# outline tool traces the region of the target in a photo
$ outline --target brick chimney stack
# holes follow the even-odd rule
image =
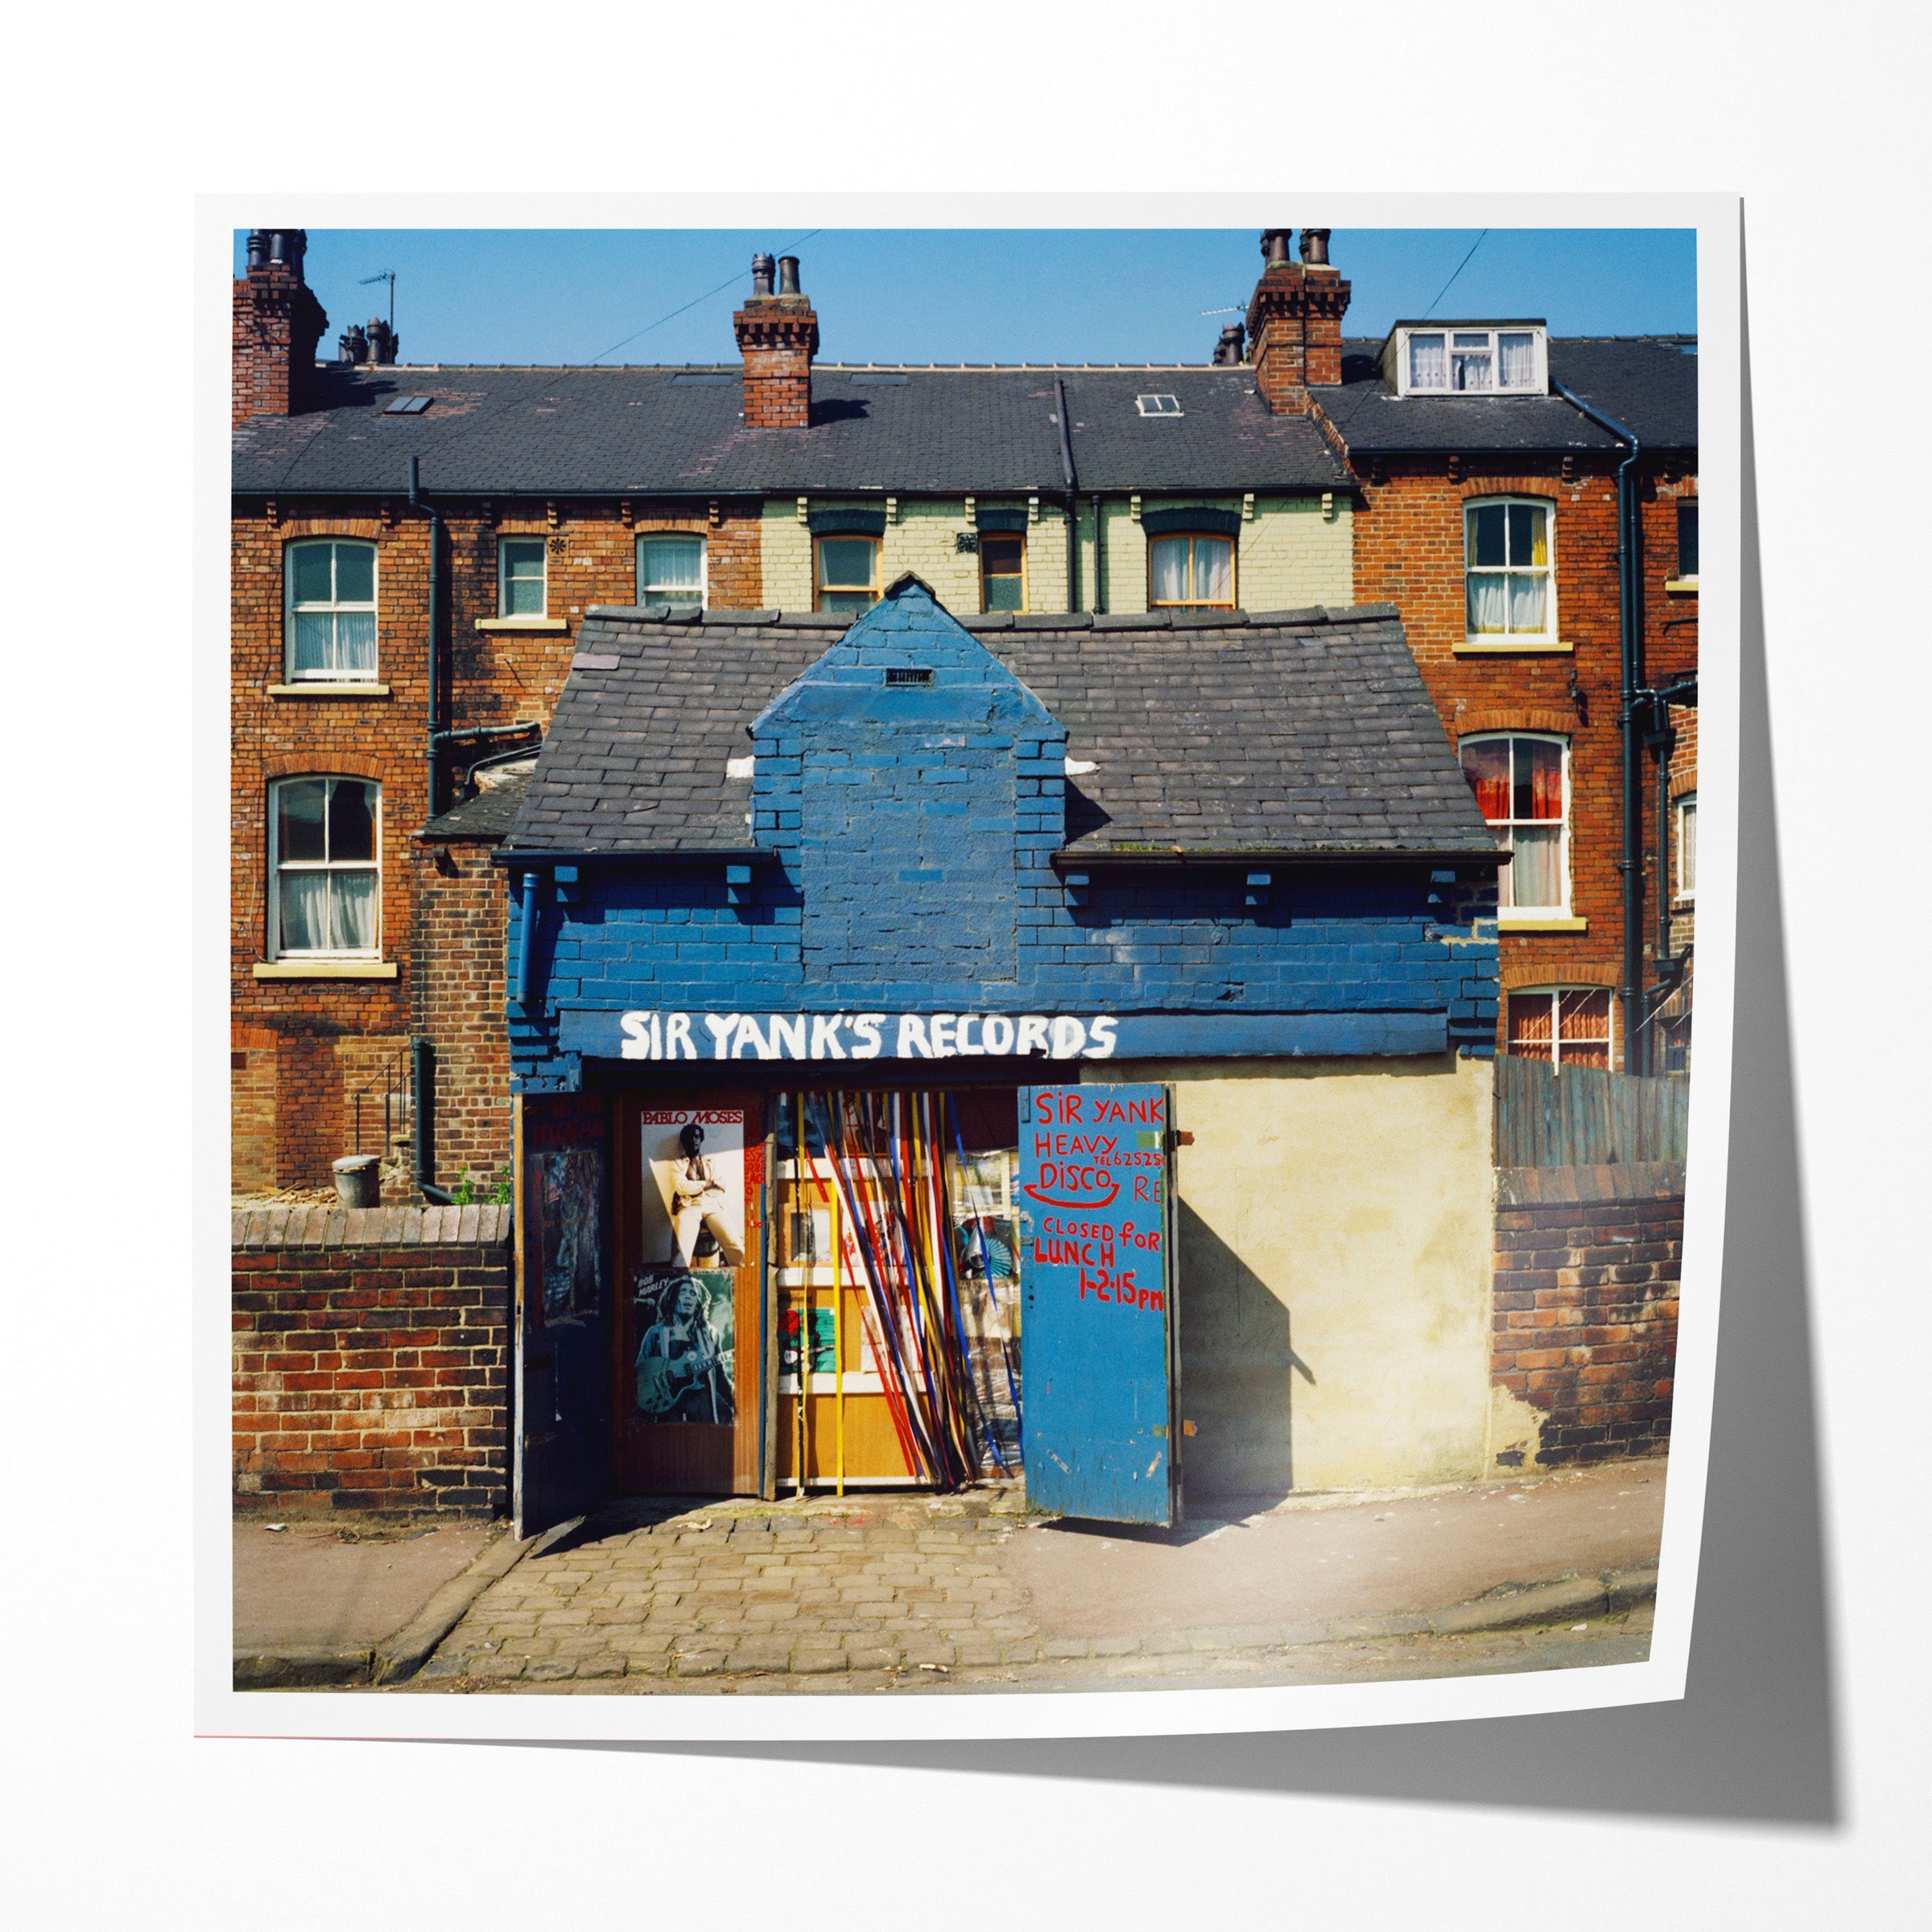
[[[1338,385],[1341,379],[1341,323],[1350,300],[1351,287],[1327,262],[1328,229],[1303,229],[1298,263],[1289,257],[1290,229],[1262,230],[1261,246],[1265,265],[1249,306],[1247,322],[1258,390],[1272,414],[1307,414],[1311,405],[1310,387]]]
[[[248,235],[246,272],[232,285],[232,424],[237,427],[254,415],[287,415],[299,411],[314,399],[316,348],[327,325],[327,315],[303,279],[306,234],[303,229],[251,230]]]
[[[811,422],[811,362],[820,344],[817,316],[799,287],[797,258],[787,256],[777,262],[778,287],[773,291],[773,258],[762,253],[753,258],[753,295],[734,316],[734,332],[743,358],[745,419],[748,427],[806,428]]]

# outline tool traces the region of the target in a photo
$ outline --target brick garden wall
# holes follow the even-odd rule
[[[1670,1436],[1681,1273],[1684,1168],[1673,1162],[1604,1166],[1499,1170],[1495,1242],[1492,1378],[1496,1414],[1514,1422],[1493,1435],[1492,1463],[1504,1468],[1550,1468],[1663,1452]]]
[[[232,1236],[233,1472],[236,1507],[287,1516],[348,1512],[497,1516],[509,1509],[509,1360],[511,1307],[511,1210],[505,1206],[460,1208],[257,1209],[234,1215]]]

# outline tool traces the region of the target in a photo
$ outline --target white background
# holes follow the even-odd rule
[[[597,1912],[658,1923],[1482,1925],[1903,1925],[1912,1876],[1923,1905],[1925,1767],[1924,1183],[1923,606],[1924,27],[1905,6],[1791,14],[1678,4],[1535,10],[1038,8],[464,10],[36,14],[10,38],[8,515],[12,689],[9,1113],[14,1232],[9,1285],[10,1890],[23,1924],[336,1925],[350,1910],[398,1922],[556,1923]],[[1741,191],[1774,814],[1752,789],[1754,650],[1746,638],[1744,890],[1784,922],[1740,934],[1736,1169],[1700,1616],[1684,1705],[1383,1733],[1042,1744],[638,1748],[196,1740],[191,1736],[188,1136],[219,1134],[221,1100],[192,1093],[191,1020],[204,1057],[225,1017],[187,962],[188,774],[221,755],[191,704],[189,409],[192,194],[322,189],[1278,192],[1284,222],[1323,190]]]

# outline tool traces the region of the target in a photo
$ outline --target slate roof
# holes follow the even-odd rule
[[[1342,386],[1312,392],[1353,453],[1608,455],[1619,449],[1619,441],[1558,395],[1491,398],[1397,396],[1380,373],[1381,341],[1344,340]],[[1547,344],[1550,375],[1633,431],[1649,452],[1692,455],[1697,448],[1697,357],[1669,338],[1551,338]]]
[[[1066,386],[1076,480],[1081,489],[1208,492],[1350,489],[1352,481],[1312,423],[1267,412],[1249,368],[858,369],[820,364],[813,370],[814,422],[809,430],[746,429],[739,365],[697,370],[654,367],[520,368],[365,366],[319,365],[319,407],[290,418],[255,416],[233,432],[232,487],[238,493],[401,494],[411,455],[419,456],[423,489],[448,493],[775,494],[822,493],[1060,492],[1065,485],[1056,415],[1055,374]],[[1134,401],[1141,394],[1172,394],[1182,405],[1179,417],[1141,417]],[[414,394],[434,398],[421,415],[386,415],[385,403]]]
[[[1067,760],[1096,767],[1067,779],[1067,856],[1118,860],[1269,853],[1311,858],[1400,854],[1488,854],[1496,850],[1409,651],[1393,607],[1147,617],[970,617],[961,622],[1067,727]],[[641,611],[598,606],[586,614],[575,660],[506,850],[681,855],[749,852],[753,777],[727,775],[727,760],[749,761],[751,721],[843,634],[840,619],[786,613],[715,612],[675,620],[660,605]]]
[[[450,808],[425,825],[417,836],[425,840],[501,839],[508,834],[526,795],[530,774],[516,773],[482,789],[476,797]]]

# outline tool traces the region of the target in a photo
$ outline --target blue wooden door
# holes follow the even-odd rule
[[[1030,1088],[1021,1090],[1018,1218],[1022,1252],[1024,1451],[1029,1505],[1078,1518],[1166,1525],[1181,1519],[1175,1399],[1176,1322],[1170,1152],[1171,1091],[1158,1084]]]

